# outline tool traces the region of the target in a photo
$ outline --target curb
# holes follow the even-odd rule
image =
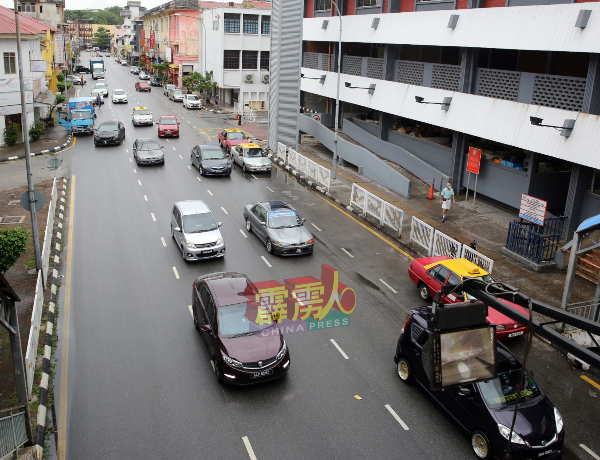
[[[71,133],[67,142],[51,149],[42,150],[41,152],[30,153],[30,157],[39,156],[48,153],[55,153],[60,151],[68,147],[71,143],[73,139],[73,134]],[[15,160],[24,159],[27,155],[22,155],[18,156],[9,157],[4,159],[0,159],[0,162],[6,162]]]
[[[55,320],[54,315],[57,298],[58,274],[58,269],[60,265],[60,255],[62,244],[62,238],[65,208],[65,198],[66,194],[67,180],[62,178],[62,189],[59,196],[59,213],[55,244],[54,267],[52,271],[52,277],[51,292],[46,330],[45,348],[42,366],[42,376],[40,384],[40,392],[37,419],[37,424],[36,449],[38,458],[42,458],[44,444],[45,442],[45,428],[48,398],[49,373],[50,369],[52,352],[52,338]]]

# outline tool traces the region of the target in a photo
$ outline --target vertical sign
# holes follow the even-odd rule
[[[55,52],[55,63],[59,64],[63,64],[64,62],[64,38],[63,34],[55,34],[55,44],[54,48]]]
[[[522,194],[519,212],[519,217],[544,227],[547,207],[547,201],[542,200],[526,194]]]
[[[156,31],[152,30],[150,32],[150,41],[149,45],[150,49],[154,50],[155,48],[155,32]]]
[[[467,167],[467,171],[475,174],[479,174],[480,170],[481,154],[482,153],[481,149],[473,148],[475,147],[470,147],[469,149]]]

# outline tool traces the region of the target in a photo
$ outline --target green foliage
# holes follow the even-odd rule
[[[205,93],[212,92],[212,88],[217,86],[217,82],[212,81],[213,74],[212,70],[209,72],[205,72],[205,75],[203,76],[198,72],[194,72],[188,76],[182,79],[182,84],[189,90]]]
[[[57,74],[56,77],[59,82],[64,82],[65,76],[66,75],[62,72],[61,72]]]
[[[109,30],[103,27],[99,27],[93,38],[93,45],[98,47],[102,49],[109,48],[110,46],[112,36]]]
[[[46,123],[41,120],[38,120],[34,122],[29,130],[29,134],[32,139],[39,139],[39,137],[45,133],[46,129]]]
[[[60,82],[60,80],[57,84],[57,86],[58,90],[62,92],[63,91],[65,90],[65,86],[64,82]],[[72,87],[72,83],[67,83],[67,89],[68,89]]]
[[[168,74],[169,66],[168,62],[164,61],[160,64],[152,64],[151,67],[156,71],[159,78],[162,78],[163,76]]]
[[[20,125],[15,124],[11,124],[4,129],[4,138],[5,142],[9,145],[14,145],[21,134]]]
[[[21,254],[23,254],[26,250],[29,231],[26,228],[22,227],[20,228],[12,228],[0,230],[0,272],[4,273],[14,265]]]
[[[57,94],[56,97],[55,104],[61,104],[65,102],[66,100],[66,95],[61,94]]]
[[[174,81],[170,78],[169,77],[166,81],[167,84],[172,84],[173,82]]]
[[[243,8],[256,8],[256,6],[254,4],[243,2],[242,5]]]
[[[64,16],[65,22],[78,19],[83,22],[87,22],[97,24],[118,25],[123,24],[124,20],[120,15],[120,11],[124,8],[116,6],[112,6],[103,10],[92,9],[82,10],[72,10],[64,9]]]

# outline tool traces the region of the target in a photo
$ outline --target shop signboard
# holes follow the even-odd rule
[[[31,71],[34,72],[42,72],[46,73],[48,70],[48,62],[43,60],[31,60],[30,63]]]
[[[54,59],[56,64],[63,64],[64,62],[64,38],[63,34],[55,34],[55,47],[54,45],[55,54]]]
[[[480,170],[481,154],[482,153],[481,149],[473,148],[475,147],[470,147],[469,149],[467,165],[467,171],[475,174],[479,174]]]
[[[149,41],[150,41],[149,45],[150,49],[154,50],[155,48],[155,31],[153,30],[151,30],[149,36]]]

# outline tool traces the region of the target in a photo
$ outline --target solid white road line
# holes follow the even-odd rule
[[[193,316],[192,305],[188,305],[188,308],[193,319]]]
[[[136,173],[137,175],[137,170],[135,168],[133,169],[134,173]]]
[[[267,266],[271,268],[272,266],[264,256],[261,256],[261,257],[263,260],[267,265]]]
[[[246,238],[247,238],[247,236],[243,230],[241,228],[240,230],[241,234]]]
[[[402,427],[405,431],[408,431],[410,429],[391,407],[388,403],[384,406],[396,420]]]
[[[180,279],[180,277],[177,271],[176,267],[172,267],[173,270],[175,275],[176,279]]]
[[[583,444],[580,444],[580,447],[593,457],[594,459],[599,460],[600,460],[600,456],[599,456],[596,454],[589,448]]]
[[[221,208],[225,214],[229,214],[228,213],[225,209],[226,208],[222,207]]]
[[[144,195],[145,201],[148,201],[148,199],[146,195]]]
[[[197,176],[198,181],[201,181],[201,178]]]
[[[153,221],[156,221],[155,215],[152,213],[151,214]]]
[[[341,248],[346,254],[352,258],[353,258],[355,257],[344,248]]]
[[[138,180],[139,185],[141,186],[142,184],[140,180]]]
[[[254,175],[252,174],[251,174],[252,177],[256,179],[258,178]]]
[[[330,339],[331,343],[334,345],[344,358],[345,359],[349,359],[349,358],[346,354],[336,342],[334,339]]]
[[[168,246],[167,245],[164,239],[164,237],[161,237],[161,240],[164,247]]]
[[[271,188],[267,187],[266,187],[270,192],[274,192]]]
[[[257,460],[257,458],[250,443],[247,436],[242,437],[242,438],[250,459],[253,460]]]
[[[382,279],[379,279],[379,281],[383,284],[395,294],[397,294],[397,291],[393,288],[387,283]]]
[[[322,231],[320,228],[313,223],[311,223],[312,226],[320,232]]]
[[[211,191],[207,189],[207,191],[212,197],[213,195],[213,193]]]

